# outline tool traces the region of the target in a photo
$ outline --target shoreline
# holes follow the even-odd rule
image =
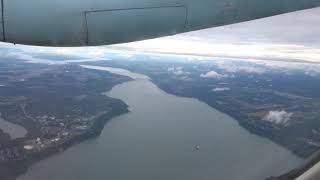
[[[234,112],[226,110],[218,106],[214,106],[214,105],[207,102],[200,98],[196,97],[189,96],[185,96],[181,94],[176,94],[173,92],[171,92],[165,88],[161,87],[161,85],[157,83],[158,82],[152,80],[153,83],[158,86],[158,88],[169,94],[174,95],[180,97],[193,98],[198,100],[206,104],[212,108],[220,112],[229,116],[235,120],[241,127],[250,133],[260,137],[265,138],[282,147],[289,151],[296,156],[304,160],[306,160],[310,158],[315,153],[319,151],[317,150],[310,154],[302,152],[296,151],[294,150],[296,149],[291,149],[285,145],[280,143],[280,142],[275,140],[272,136],[273,135],[269,135],[263,131],[264,132],[260,132],[257,128],[256,130],[249,121],[243,120],[245,117],[240,116]],[[258,128],[260,127],[255,127]]]
[[[29,167],[38,162],[56,154],[64,151],[73,146],[81,143],[82,142],[90,139],[99,137],[106,124],[115,117],[123,115],[130,112],[127,105],[124,102],[120,105],[124,108],[114,110],[110,112],[106,113],[95,119],[93,124],[91,128],[87,131],[79,135],[77,135],[61,143],[59,143],[44,150],[39,152],[28,154],[25,160],[13,161],[4,163],[0,163],[0,170],[1,168],[0,175],[6,180],[15,180],[27,172]]]
[[[154,79],[154,74],[146,72],[142,70],[132,69],[133,68],[124,67],[121,65],[108,64],[100,63],[93,63],[94,66],[104,66],[108,67],[110,66],[127,70],[136,73],[142,74],[150,77],[150,81],[154,84],[160,89],[169,94],[174,95],[179,97],[194,98],[209,105],[210,107],[219,111],[231,117],[243,128],[250,133],[269,140],[278,145],[284,148],[289,151],[296,156],[304,160],[306,160],[312,156],[320,150],[319,148],[307,143],[300,144],[289,142],[274,131],[273,127],[269,124],[263,122],[259,124],[255,123],[254,119],[250,119],[242,114],[235,110],[226,108],[214,102],[211,102],[200,96],[196,95],[192,95],[184,93],[176,93],[162,84],[160,80]],[[305,148],[300,148],[303,146]]]

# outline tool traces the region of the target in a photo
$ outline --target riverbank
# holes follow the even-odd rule
[[[293,74],[288,76],[283,72],[276,71],[249,62],[241,64],[241,62],[224,62],[227,66],[245,68],[258,68],[263,74],[255,74],[255,72],[234,72],[233,74],[222,68],[218,62],[186,62],[182,63],[178,62],[154,62],[142,60],[134,63],[130,61],[120,62],[113,61],[89,63],[96,65],[118,67],[126,69],[149,76],[158,87],[167,93],[182,97],[195,98],[224,113],[234,118],[238,123],[242,127],[251,133],[268,139],[282,146],[301,158],[306,159],[319,149],[320,141],[319,136],[320,130],[316,127],[320,126],[318,119],[320,114],[319,105],[320,95],[314,89],[320,88],[315,85],[320,79],[299,74],[299,71],[293,70],[289,72]],[[221,74],[211,77],[205,77],[205,72],[210,72],[208,69],[209,66],[214,75],[215,70]],[[276,114],[283,113],[287,118],[281,116],[269,117],[269,113]],[[302,88],[304,82],[308,82],[308,88]],[[299,79],[299,83],[294,81],[295,78]],[[302,130],[296,131],[297,127]]]
[[[237,121],[238,124],[249,132],[264,138],[266,138],[281,146],[285,148],[297,156],[301,158],[306,160],[315,153],[319,151],[319,148],[310,144],[303,143],[303,147],[301,144],[296,144],[291,141],[290,137],[282,137],[274,132],[278,132],[274,125],[267,122],[259,121],[255,119],[251,119],[245,114],[240,112],[239,107],[233,105],[225,104],[220,104],[216,102],[218,101],[213,101],[205,96],[201,94],[190,95],[181,91],[178,93],[173,89],[168,88],[157,81],[153,79],[153,81],[159,88],[168,93],[171,94],[182,97],[195,98],[207,104],[211,107],[220,111],[228,115]]]
[[[70,147],[74,145],[78,144],[89,139],[98,137],[101,133],[106,123],[113,118],[124,114],[129,112],[128,107],[125,103],[122,103],[118,105],[118,107],[113,109],[113,111],[109,111],[94,120],[93,125],[86,131],[80,134],[70,137],[67,139],[47,148],[43,150],[38,152],[34,152],[26,155],[25,159],[17,161],[12,161],[5,163],[0,163],[0,175],[1,179],[6,180],[15,180],[19,176],[27,172],[28,168],[32,165],[42,160],[58,153],[62,152],[66,150]]]
[[[48,180],[67,179],[85,180],[90,179],[115,179],[128,180],[151,179],[155,180],[170,179],[183,179],[187,180],[198,179],[206,180],[213,179],[227,179],[248,180],[263,179],[272,175],[277,175],[287,171],[300,163],[300,159],[281,147],[264,138],[249,133],[238,125],[236,121],[230,117],[193,98],[184,98],[168,94],[160,89],[147,78],[136,78],[136,80],[117,85],[105,95],[121,100],[130,106],[130,113],[123,116],[118,117],[104,128],[101,136],[88,143],[82,143],[54,156],[36,164],[24,175],[18,178],[24,180],[44,179]],[[200,151],[194,152],[194,144],[201,144]],[[225,167],[229,168],[232,172],[224,171]],[[113,70],[106,67],[105,71]]]
[[[11,60],[10,62],[2,61],[0,63],[2,70],[0,77],[6,86],[0,87],[0,104],[1,116],[0,123],[2,129],[0,131],[0,179],[9,180],[15,179],[19,175],[26,172],[29,167],[37,162],[67,149],[73,145],[77,144],[91,138],[99,136],[106,122],[114,117],[128,112],[128,106],[121,100],[103,95],[104,92],[111,90],[114,86],[131,80],[127,77],[83,68],[75,64],[52,65],[42,64],[31,64],[20,61]]]

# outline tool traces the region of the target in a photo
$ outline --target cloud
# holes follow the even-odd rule
[[[184,71],[180,70],[172,72],[176,75],[184,75],[186,73]]]
[[[105,56],[105,53],[103,51],[99,50],[88,50],[88,53],[87,53],[90,57],[101,58]]]
[[[219,79],[228,77],[228,75],[223,75],[218,73],[214,71],[210,71],[204,74],[203,73],[199,75],[201,76],[199,77],[206,78],[210,78]]]
[[[175,68],[173,67],[169,67],[171,68],[168,68],[169,73],[170,72],[175,70]]]
[[[22,60],[30,63],[34,63],[53,64],[63,64],[75,62],[84,62],[97,61],[102,59],[97,59],[93,58],[83,59],[83,58],[79,56],[79,59],[66,60],[62,61],[52,60],[52,59],[40,58],[36,56],[34,56],[31,54],[38,55],[38,53],[32,52],[34,53],[30,53],[23,51],[18,51],[18,52],[8,50],[10,51],[0,51],[0,57],[12,58],[18,60]],[[42,51],[45,52],[47,51]],[[105,57],[104,59],[106,59]]]
[[[251,65],[247,65],[236,63],[238,64],[232,64],[226,60],[222,60],[217,62],[217,67],[220,69],[224,70],[225,72],[232,73],[244,72],[249,73],[254,73],[261,74],[265,72],[266,70],[262,68]],[[246,61],[245,59],[244,61]],[[239,61],[240,63],[240,60]]]
[[[200,56],[250,58],[285,61],[290,60],[300,60],[316,62],[320,62],[320,36],[318,35],[320,31],[320,7],[308,10],[295,12],[252,21],[213,28],[181,34],[174,36],[134,43],[117,45],[118,47],[122,47],[151,52],[156,52]],[[194,60],[194,58],[188,58],[188,60]]]
[[[271,69],[276,70],[283,72],[290,71],[294,70],[301,71],[306,75],[313,76],[319,76],[320,74],[320,64],[309,63],[293,62],[284,62],[266,61],[254,61],[255,64],[263,65],[264,66]]]
[[[226,67],[222,68],[227,72],[234,73],[240,72],[255,73],[260,74],[265,72],[265,70],[261,68],[246,66],[228,66],[230,67]]]
[[[189,72],[185,72],[183,71],[183,67],[179,66],[180,67],[171,67],[167,69],[169,71],[167,72],[172,72],[174,74],[178,76],[182,75],[186,75],[190,73]]]
[[[211,90],[215,92],[228,91],[232,89],[225,87],[224,87],[222,88],[215,88]]]
[[[121,54],[122,57],[127,58],[128,58],[128,59],[133,57],[133,55],[131,54],[125,53],[127,54]]]
[[[69,55],[73,54],[74,53],[72,49],[70,48],[56,48],[55,51],[56,54]]]
[[[281,125],[287,125],[288,122],[291,118],[293,114],[294,113],[289,113],[283,110],[279,111],[271,111],[267,114],[264,116],[263,120],[276,124]]]
[[[28,54],[21,52],[1,52],[0,55],[1,57],[14,58],[14,59],[27,61],[32,63],[41,62],[51,62],[48,60],[39,58],[35,58],[32,56]]]

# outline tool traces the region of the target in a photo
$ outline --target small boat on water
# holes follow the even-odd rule
[[[196,151],[200,150],[200,145],[198,144],[194,146],[194,150]]]

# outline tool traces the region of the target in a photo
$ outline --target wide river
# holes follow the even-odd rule
[[[123,100],[130,108],[130,113],[115,118],[107,123],[100,137],[86,141],[74,146],[63,152],[48,158],[33,165],[26,174],[20,176],[18,180],[256,180],[263,179],[271,175],[277,175],[296,167],[302,160],[280,146],[264,138],[251,134],[238,125],[237,121],[222,113],[195,99],[178,97],[166,93],[153,84],[146,76],[118,69],[89,66],[84,67],[103,70],[132,77],[134,81],[124,83],[116,86],[106,95]],[[195,150],[196,143],[200,145],[199,150]]]

